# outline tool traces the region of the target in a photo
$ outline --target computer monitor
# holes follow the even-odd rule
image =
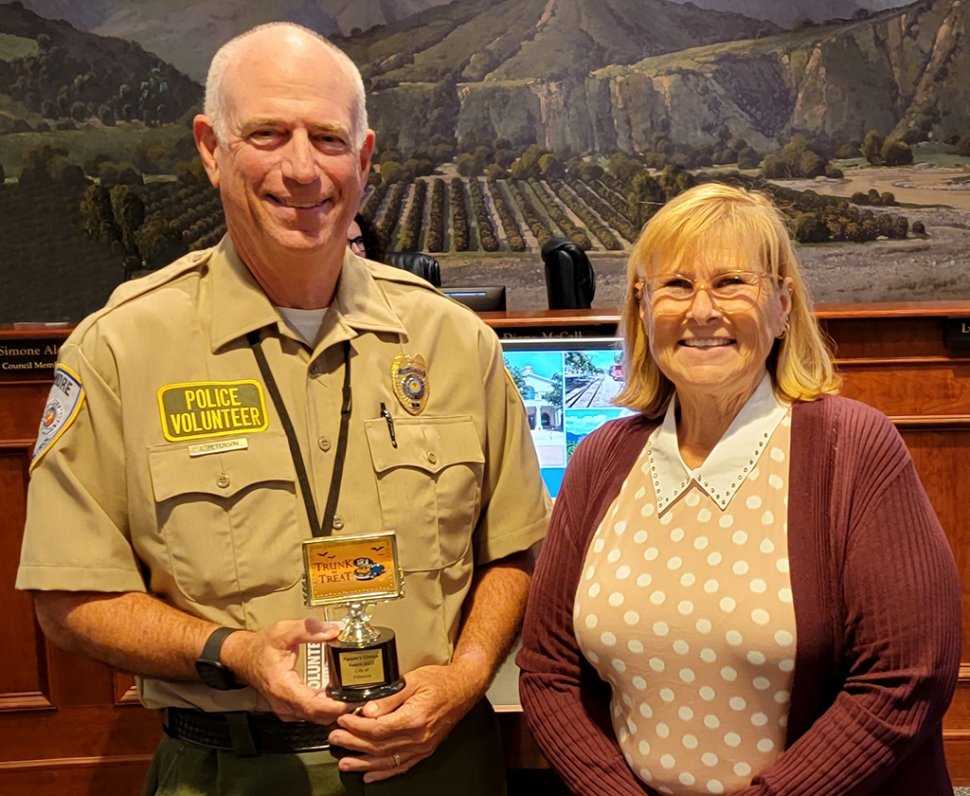
[[[624,384],[621,340],[615,338],[516,338],[502,340],[504,362],[525,403],[532,437],[537,453],[542,475],[551,495],[557,497],[566,465],[576,446],[585,436],[609,420],[632,414],[631,410],[614,406],[611,401],[621,390]]]
[[[506,288],[502,286],[471,286],[467,287],[453,286],[446,286],[439,288],[444,294],[465,305],[477,312],[506,311]]]

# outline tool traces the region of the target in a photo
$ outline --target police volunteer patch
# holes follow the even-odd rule
[[[197,382],[165,385],[158,390],[158,400],[163,434],[166,440],[173,442],[185,440],[264,431],[269,427],[262,385],[252,379],[228,382]]]
[[[50,447],[67,429],[78,415],[84,399],[84,390],[78,375],[63,365],[58,365],[54,374],[54,381],[43,413],[30,467],[31,471]]]

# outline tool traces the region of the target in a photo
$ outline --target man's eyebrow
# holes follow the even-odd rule
[[[282,125],[281,120],[268,117],[258,117],[247,121],[243,124],[241,130],[243,134],[245,134],[257,129],[268,127],[277,127]]]
[[[345,135],[349,135],[349,130],[346,125],[338,123],[321,123],[309,125],[312,131],[318,133],[339,133]]]

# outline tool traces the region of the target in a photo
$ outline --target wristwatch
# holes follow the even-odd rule
[[[231,671],[220,662],[220,652],[226,638],[241,628],[221,627],[212,632],[206,642],[200,656],[195,663],[196,670],[203,683],[211,688],[222,691],[242,689],[244,685],[236,681]]]

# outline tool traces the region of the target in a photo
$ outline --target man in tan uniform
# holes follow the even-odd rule
[[[519,397],[505,372],[497,339],[476,317],[408,273],[364,261],[347,250],[345,233],[366,184],[374,138],[367,128],[362,82],[350,59],[314,34],[292,25],[270,25],[234,39],[215,56],[207,84],[206,113],[194,119],[195,136],[208,174],[221,193],[229,232],[221,244],[119,288],[104,309],[83,321],[65,344],[36,446],[18,588],[33,590],[40,624],[53,642],[136,674],[145,706],[162,709],[167,734],[156,755],[145,793],[496,793],[504,789],[500,749],[484,692],[517,633],[530,578],[530,549],[544,534],[549,509]],[[349,410],[342,483],[330,523],[333,535],[396,531],[405,583],[404,599],[374,606],[374,623],[395,629],[405,689],[354,711],[304,681],[303,645],[333,639],[340,629],[303,604],[301,546],[328,500],[341,436],[342,410]],[[277,385],[285,412],[277,411],[270,381]],[[264,353],[269,379],[257,363],[256,348]]]

